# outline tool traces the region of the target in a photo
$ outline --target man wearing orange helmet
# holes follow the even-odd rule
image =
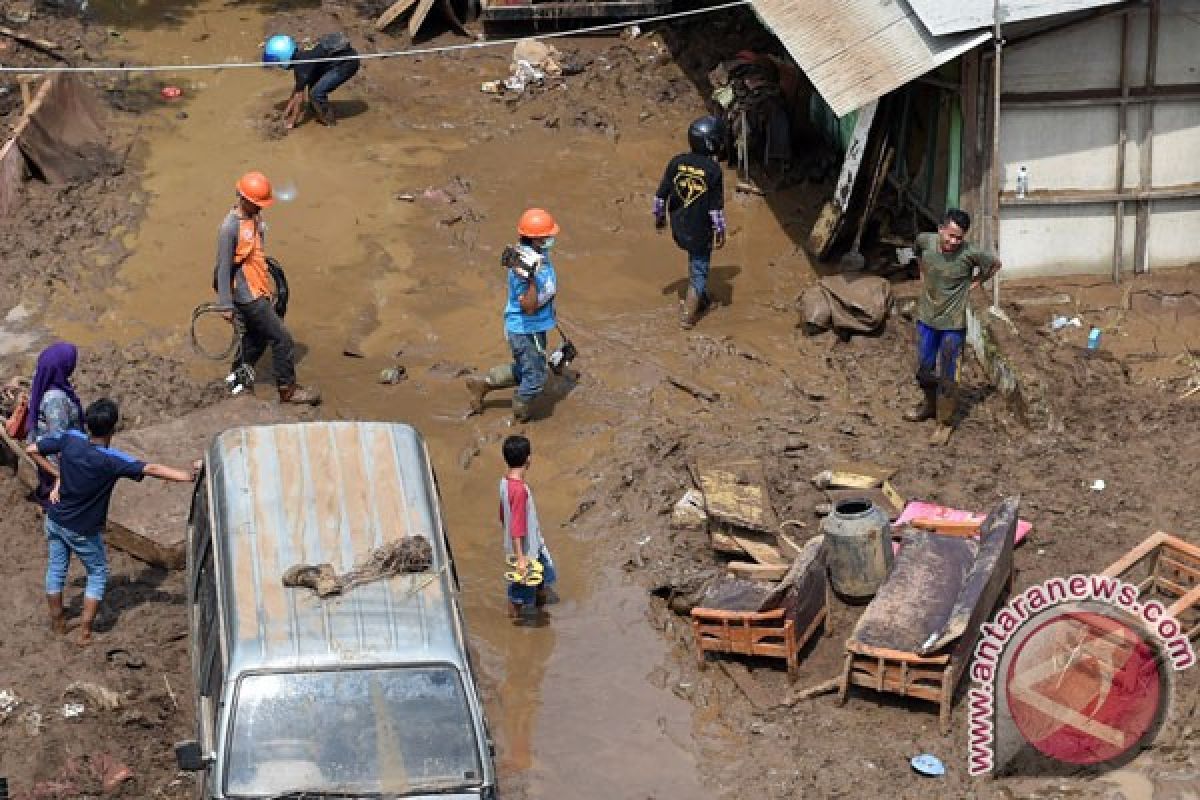
[[[485,375],[468,377],[465,384],[472,395],[472,411],[482,413],[487,393],[497,389],[517,387],[512,402],[513,416],[519,422],[527,422],[531,417],[531,404],[544,388],[547,375],[547,333],[556,326],[554,302],[557,291],[557,278],[549,255],[560,228],[552,216],[544,209],[530,208],[523,213],[518,223],[519,245],[505,249],[501,264],[507,268],[507,301],[504,311],[505,331],[514,362],[491,368]]]
[[[263,246],[265,230],[260,211],[275,202],[269,180],[261,172],[247,172],[236,182],[237,202],[227,215],[219,229],[216,272],[216,287],[219,305],[226,309],[223,316],[231,323],[236,312],[244,328],[241,344],[233,366],[236,374],[243,365],[252,365],[260,359],[269,344],[272,351],[273,370],[281,402],[315,405],[320,402],[319,392],[314,388],[296,385],[294,362],[294,343],[291,335],[275,311],[272,299],[272,283]]]

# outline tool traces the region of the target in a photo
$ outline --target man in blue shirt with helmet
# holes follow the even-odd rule
[[[560,228],[552,216],[544,209],[532,208],[523,212],[517,227],[521,244],[506,249],[501,261],[507,269],[507,301],[504,311],[505,331],[514,362],[491,368],[485,375],[468,377],[465,384],[472,395],[472,411],[482,413],[487,393],[497,389],[517,387],[512,402],[513,417],[520,423],[531,419],[531,404],[544,388],[547,376],[547,333],[556,326],[554,301],[557,293],[557,278],[549,255]]]
[[[274,35],[266,41],[263,58],[264,63],[277,63],[294,72],[294,90],[284,110],[285,125],[289,130],[299,123],[304,110],[306,93],[318,119],[328,127],[337,123],[328,95],[356,74],[359,68],[358,54],[343,33],[331,33],[319,37],[315,46],[298,50],[295,40],[286,35]]]

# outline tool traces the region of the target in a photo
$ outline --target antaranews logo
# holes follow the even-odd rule
[[[1014,767],[1036,768],[1040,764],[1105,767],[1139,751],[1157,735],[1169,706],[1174,673],[1191,667],[1197,658],[1184,629],[1157,600],[1140,601],[1138,587],[1115,577],[1075,575],[1065,578],[1053,578],[1029,588],[1010,600],[981,631],[971,667],[972,686],[969,690],[968,772],[976,777]]]

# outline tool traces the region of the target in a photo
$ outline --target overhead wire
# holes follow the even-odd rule
[[[716,5],[648,17],[601,24],[573,30],[534,34],[530,36],[478,41],[460,44],[356,54],[352,56],[337,56],[266,63],[261,61],[245,62],[234,61],[222,63],[161,65],[27,66],[14,66],[0,65],[0,73],[46,74],[63,73],[150,73],[233,69],[286,67],[301,63],[306,64],[352,60],[364,61],[440,54],[515,44],[525,40],[544,40],[580,36],[638,25],[645,25],[718,12],[751,4],[752,0],[732,0]]]

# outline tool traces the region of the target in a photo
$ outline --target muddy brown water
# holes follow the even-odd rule
[[[232,182],[243,170],[260,169],[295,197],[268,210],[268,250],[286,264],[293,294],[288,320],[302,347],[300,379],[321,385],[325,417],[404,420],[426,435],[436,467],[462,577],[469,630],[483,666],[504,780],[531,798],[702,797],[689,704],[646,679],[669,655],[664,641],[645,624],[646,596],[606,566],[604,540],[576,541],[562,526],[592,478],[588,465],[609,446],[604,431],[622,404],[589,379],[588,370],[611,368],[613,384],[636,386],[636,342],[625,340],[632,321],[643,335],[678,337],[672,322],[684,257],[650,225],[649,205],[663,162],[681,146],[683,126],[697,106],[670,108],[635,101],[619,135],[526,119],[538,109],[512,111],[478,92],[480,82],[506,73],[507,48],[473,58],[426,58],[371,62],[334,97],[344,116],[334,130],[310,122],[283,138],[273,138],[267,121],[287,95],[291,75],[280,71],[234,69],[134,77],[133,84],[149,91],[162,84],[180,86],[183,98],[122,122],[135,128],[147,212],[136,230],[116,232],[130,251],[98,319],[81,318],[58,325],[59,334],[82,343],[150,337],[165,352],[184,353],[190,310],[208,297],[216,227],[233,200]],[[531,478],[562,578],[547,625],[515,626],[505,617],[495,483],[501,472],[498,441],[510,431],[505,403],[469,420],[459,371],[506,360],[500,315],[504,279],[496,259],[523,207],[543,204],[559,217],[563,230],[555,256],[561,283],[559,307],[583,349],[581,383],[530,430],[536,453]],[[118,12],[122,35],[109,54],[150,63],[217,63],[254,58],[267,26],[266,11],[208,0],[187,8],[165,31]],[[770,277],[745,267],[792,247],[771,215],[731,212],[738,232],[716,260],[717,273],[736,282],[739,304],[770,288]],[[454,204],[422,198],[422,189],[446,185],[454,175],[466,179],[471,190]],[[396,386],[377,385],[378,370],[396,362],[406,365],[408,380]],[[218,364],[196,362],[196,378],[217,381],[225,371]],[[640,536],[642,532],[613,526],[608,537]],[[342,352],[351,342],[365,357],[348,359]],[[655,110],[648,125],[636,117],[647,105]]]

